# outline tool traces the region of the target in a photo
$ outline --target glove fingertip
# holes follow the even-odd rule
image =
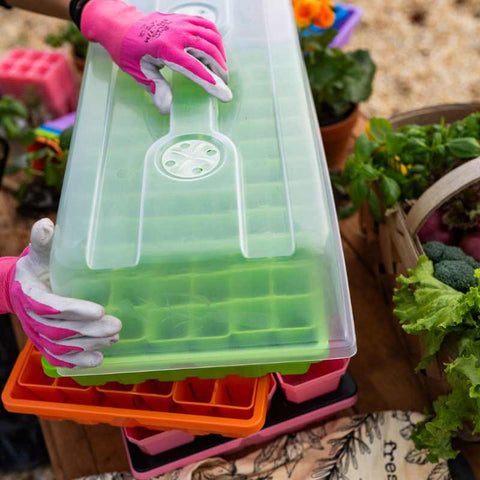
[[[31,235],[31,242],[43,246],[47,245],[50,241],[53,235],[54,231],[54,224],[51,219],[47,218],[43,218],[35,223],[32,228]]]
[[[77,362],[76,365],[77,368],[93,368],[98,366],[102,364],[104,358],[102,353],[98,351],[91,352],[86,352],[82,353]]]
[[[160,114],[165,115],[169,115],[171,111],[172,102],[173,98],[165,98],[165,96],[162,96],[157,93],[159,92],[154,92],[156,93],[152,93],[152,100],[155,107],[156,107]]]
[[[123,325],[121,320],[115,317],[108,315],[107,314],[104,318],[105,321],[107,321],[111,331],[111,335],[115,335],[119,333],[122,329]]]

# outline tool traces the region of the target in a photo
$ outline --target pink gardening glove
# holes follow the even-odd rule
[[[186,76],[206,90],[210,94],[224,102],[232,101],[232,93],[226,84],[228,80],[228,71],[222,37],[213,23],[201,17],[178,14],[166,14],[157,12],[147,15],[120,0],[89,0],[84,6],[80,23],[81,31],[88,40],[102,44],[120,68],[134,77],[137,82],[149,88],[155,105],[162,114],[169,114],[172,102],[172,89],[158,69],[165,66]]]
[[[38,349],[52,365],[62,367],[94,367],[102,363],[103,357],[97,349],[110,345],[118,341],[118,334],[121,329],[121,322],[117,318],[106,315],[103,307],[91,302],[57,296],[51,292],[49,273],[50,253],[54,230],[54,225],[48,218],[37,222],[32,229],[30,246],[18,257],[8,257],[0,258],[0,313],[13,313],[18,316],[26,334]]]

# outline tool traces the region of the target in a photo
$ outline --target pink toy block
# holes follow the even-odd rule
[[[10,95],[27,102],[30,96],[39,97],[44,102],[46,107],[53,116],[60,116],[65,115],[75,110],[78,102],[78,91],[72,69],[66,57],[62,53],[43,51],[38,51],[26,49],[12,49],[0,61],[0,94],[5,95]]]
[[[336,360],[328,360],[318,363],[312,364],[307,373],[300,375],[282,375],[277,373],[277,379],[288,400],[295,403],[301,403],[333,391],[337,389],[340,382],[341,378],[345,373],[349,363],[349,359],[338,359]]]

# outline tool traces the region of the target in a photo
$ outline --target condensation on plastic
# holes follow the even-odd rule
[[[199,2],[214,11],[216,22],[225,39],[234,101],[223,105],[183,76],[164,72],[173,84],[174,101],[171,116],[159,116],[147,92],[112,64],[103,48],[92,44],[87,62],[80,106],[62,196],[51,263],[52,283],[55,293],[97,301],[124,322],[119,343],[105,350],[104,364],[94,369],[59,370],[60,375],[92,375],[314,361],[352,356],[356,347],[346,274],[335,210],[318,125],[300,50],[290,0],[211,0]],[[177,0],[138,0],[134,3],[144,10],[172,11],[196,3]],[[188,151],[188,162],[181,155]],[[198,158],[191,155],[198,148]]]

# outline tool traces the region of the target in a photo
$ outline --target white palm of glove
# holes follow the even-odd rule
[[[97,350],[111,345],[118,341],[122,325],[119,319],[106,314],[102,306],[88,301],[63,297],[53,294],[51,289],[49,265],[54,229],[53,223],[48,218],[35,223],[31,233],[31,244],[22,254],[14,265],[9,286],[9,301],[12,312],[18,316],[27,335],[37,348],[53,366],[75,368],[95,367],[102,363],[103,355]]]

